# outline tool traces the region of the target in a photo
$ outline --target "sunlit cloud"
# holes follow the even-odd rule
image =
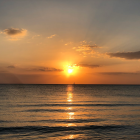
[[[39,35],[35,35],[31,38],[33,39],[41,36]]]
[[[111,53],[107,53],[107,55],[109,55],[111,57],[116,57],[128,59],[140,59],[140,51],[135,51],[137,52],[121,52]]]
[[[74,64],[67,66],[71,69],[73,69],[83,67],[94,68],[101,67],[101,65],[89,64],[82,63],[80,64]]]
[[[101,65],[93,64],[79,63],[81,64],[73,64],[68,66],[68,71],[69,69],[74,71],[80,68],[92,68],[90,69],[101,67]]]
[[[55,34],[53,35],[52,35],[46,38],[50,39],[56,36],[56,34]]]
[[[25,29],[13,28],[10,28],[3,30],[1,33],[6,35],[7,36],[9,40],[18,40],[22,38],[27,34],[27,30]]]
[[[98,55],[98,52],[94,50],[96,49],[99,48],[102,48],[96,44],[94,44],[90,41],[91,42],[88,42],[84,40],[85,41],[80,42],[80,43],[77,47],[73,47],[73,49],[81,54],[85,57],[88,55],[94,56],[93,55],[95,56]]]
[[[75,49],[77,51],[83,51],[92,50],[94,48],[100,48],[96,45],[91,45],[93,46],[89,45],[81,45],[77,47],[73,47],[73,49]]]

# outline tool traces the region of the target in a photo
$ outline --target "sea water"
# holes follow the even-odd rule
[[[73,139],[80,140],[113,139],[132,139],[136,140],[140,139],[140,85],[80,85],[74,84],[76,85],[0,85],[0,139],[5,140],[60,140]]]

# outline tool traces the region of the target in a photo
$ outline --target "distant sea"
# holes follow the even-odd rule
[[[140,85],[79,85],[75,84],[73,85],[0,85],[0,139],[3,140],[72,140],[83,140],[116,139],[125,140],[123,139],[136,140],[140,140]]]

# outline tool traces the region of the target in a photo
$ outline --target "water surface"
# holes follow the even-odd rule
[[[139,139],[140,137],[140,86],[136,85],[0,85],[0,139],[5,140],[26,140],[35,139],[42,140],[77,139],[75,140],[82,139],[90,139]]]

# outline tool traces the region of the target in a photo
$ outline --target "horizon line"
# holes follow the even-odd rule
[[[31,84],[33,83],[29,84],[17,83],[0,83],[0,85],[140,85],[140,84]]]

